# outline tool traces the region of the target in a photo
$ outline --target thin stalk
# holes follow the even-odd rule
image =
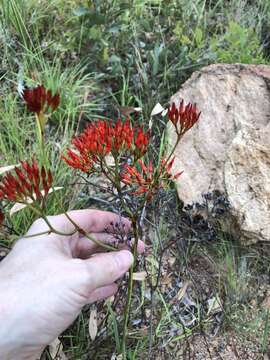
[[[74,235],[77,231],[77,229],[76,229],[73,231],[69,233],[65,233],[55,229],[48,220],[48,218],[44,215],[42,215],[42,217],[50,229],[51,231],[52,232],[58,235],[65,236],[70,236]]]
[[[102,190],[103,191],[109,192],[110,193],[114,193],[107,188],[98,184],[94,183],[90,181],[86,178],[81,175],[78,176],[83,179],[85,182],[83,183],[75,182],[67,185],[71,186],[79,184],[84,185],[86,184],[84,183],[86,183],[93,186],[98,188]]]
[[[77,229],[70,233],[64,233],[55,229],[51,224],[46,216],[46,215],[43,214],[42,211],[41,211],[31,204],[27,204],[28,207],[30,208],[45,221],[48,226],[50,231],[47,231],[47,233],[50,232],[56,233],[56,234],[64,236],[70,236],[74,235],[77,231]]]
[[[115,184],[115,182],[113,178],[112,179],[108,173],[110,173],[110,169],[108,167],[105,160],[105,162],[104,163],[102,159],[101,159],[99,164],[100,164],[101,171],[109,181],[113,184]],[[105,163],[105,167],[104,169],[104,165]]]
[[[106,244],[98,240],[93,238],[90,234],[88,234],[76,224],[73,220],[68,214],[66,211],[64,214],[68,219],[74,226],[76,230],[76,232],[82,233],[86,238],[93,242],[97,245],[102,247],[107,250],[116,251],[117,249],[112,246]]]
[[[31,238],[33,237],[45,235],[49,235],[51,232],[51,230],[46,230],[48,231],[45,231],[29,235],[24,235],[23,238]]]
[[[44,129],[44,126],[45,122],[44,115],[41,113],[37,114],[37,113],[35,114],[36,118],[37,129],[38,135],[38,139],[40,147],[42,162],[47,165],[47,161],[46,157],[45,148]]]
[[[139,238],[138,227],[136,218],[133,218],[132,223],[133,230],[134,234],[134,243],[133,254],[134,260],[132,265],[130,268],[129,272],[128,289],[127,301],[124,313],[124,324],[122,342],[122,360],[126,360],[126,348],[127,334],[128,324],[130,312],[131,304],[133,289],[133,275],[136,263],[137,257],[137,250]]]
[[[118,193],[121,192],[121,186],[119,172],[119,165],[118,158],[117,156],[113,156],[114,158],[115,166],[114,168],[115,172],[114,170],[115,181],[115,185],[118,191]]]
[[[169,155],[166,160],[164,166],[165,167],[174,153],[175,150],[180,141],[182,136],[179,136],[179,134],[177,140],[170,153],[169,154]]]
[[[126,212],[128,216],[131,220],[133,219],[134,215],[131,210],[130,210],[126,204],[126,203],[123,198],[123,193],[121,185],[121,179],[119,175],[119,164],[117,156],[114,156],[115,165],[114,170],[114,176],[115,180],[113,184],[114,185],[116,189],[121,202],[121,204],[123,208]]]
[[[95,244],[104,248],[107,250],[111,250],[116,251],[117,249],[112,246],[106,244],[99,241],[99,240],[95,239],[80,228],[78,224],[76,224],[73,220],[68,214],[66,211],[64,214],[67,218],[72,224],[75,228],[76,229],[69,233],[64,233],[60,231],[55,229],[51,224],[46,216],[41,211],[30,204],[28,204],[29,207],[45,221],[49,228],[49,230],[42,232],[30,235],[25,235],[26,238],[38,236],[53,233],[63,236],[71,236],[73,235],[77,232],[82,233],[86,238],[95,243]]]

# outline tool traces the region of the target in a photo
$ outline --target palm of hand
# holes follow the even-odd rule
[[[20,350],[20,359],[36,359],[46,345],[52,341],[74,321],[85,304],[110,296],[116,292],[117,286],[114,282],[127,271],[132,262],[132,254],[127,250],[105,253],[92,242],[76,233],[71,236],[64,236],[53,234],[43,235],[20,239],[11,252],[0,264],[0,273],[3,280],[1,284],[1,293],[5,295],[5,305],[2,310],[2,314],[8,319],[4,334],[0,333],[6,340],[8,359],[17,359],[16,351]],[[69,213],[73,220],[83,229],[88,232],[99,241],[108,242],[114,241],[113,236],[103,231],[112,222],[119,221],[118,215],[94,210],[77,210]],[[64,215],[50,217],[50,222],[59,230],[69,234],[74,228]],[[42,220],[37,220],[30,229],[27,235],[33,235],[47,230],[47,224]],[[127,231],[130,225],[126,219],[120,219],[125,223]],[[143,244],[140,242],[138,251],[143,251]],[[4,302],[0,299],[0,304]]]

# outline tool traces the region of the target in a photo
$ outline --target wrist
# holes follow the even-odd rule
[[[16,319],[16,308],[14,308],[12,302],[8,302],[8,300],[3,300],[3,296],[0,296],[0,359],[3,360],[36,360],[40,359],[41,354],[44,349],[40,347],[36,347],[31,344],[31,338],[28,338],[28,336],[24,336],[24,332],[22,330],[19,317]],[[27,318],[23,320],[27,322]],[[2,293],[6,295],[8,294]]]
[[[2,346],[2,342],[1,340],[0,349],[0,359],[3,360],[39,360],[43,350],[42,350],[38,352],[36,350],[32,351],[31,349],[28,349],[23,346],[21,347],[16,344],[11,343],[7,343]]]
[[[33,347],[30,339],[23,335],[23,332],[21,328],[20,319],[16,317],[16,306],[14,307],[12,303],[8,301],[8,296],[5,300],[0,294],[0,360],[36,360],[40,359],[41,354],[43,350],[42,348]],[[7,295],[4,291],[3,295]],[[25,321],[27,322],[27,318]]]
[[[41,347],[34,347],[31,342],[31,338],[25,330],[28,326],[27,324],[29,319],[22,310],[22,305],[25,301],[20,294],[17,288],[12,285],[12,275],[5,271],[4,263],[0,263],[0,279],[1,277],[0,286],[0,360],[35,360],[39,359],[43,350]]]

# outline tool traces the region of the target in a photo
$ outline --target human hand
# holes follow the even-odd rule
[[[113,295],[117,290],[117,286],[114,282],[122,276],[131,266],[133,259],[132,254],[127,250],[103,253],[102,249],[85,237],[76,232],[73,236],[61,236],[54,233],[19,239],[10,253],[0,264],[0,359],[7,360],[38,359],[46,345],[50,343],[74,321],[84,305]],[[107,243],[112,242],[116,239],[111,235],[105,232],[105,228],[110,227],[111,223],[120,222],[117,214],[95,210],[77,210],[69,212],[71,219],[82,229],[98,240]],[[72,223],[64,215],[50,216],[49,221],[54,228],[61,232],[70,233],[75,229]],[[33,223],[27,234],[31,236],[49,230],[44,220],[40,219]],[[130,222],[126,219],[121,219],[127,232],[130,228]],[[138,247],[139,253],[144,250],[143,242],[139,242]]]

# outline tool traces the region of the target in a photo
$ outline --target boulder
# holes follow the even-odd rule
[[[195,103],[202,113],[198,123],[185,135],[175,151],[176,157],[173,170],[176,174],[180,169],[184,171],[177,181],[178,196],[186,203],[201,202],[203,193],[218,190],[226,194],[230,203],[232,216],[241,231],[241,240],[246,243],[253,243],[259,241],[270,241],[270,67],[263,65],[244,65],[240,64],[230,65],[219,64],[209,66],[194,74],[170,100],[178,105],[181,99]],[[172,146],[175,140],[175,134],[173,126],[168,124],[168,142]]]
[[[224,167],[224,177],[225,187],[234,217],[236,218],[242,234],[246,241],[251,242],[262,240],[270,241],[270,123],[267,127],[260,130],[245,130],[239,131],[232,143],[228,151],[228,155]]]

